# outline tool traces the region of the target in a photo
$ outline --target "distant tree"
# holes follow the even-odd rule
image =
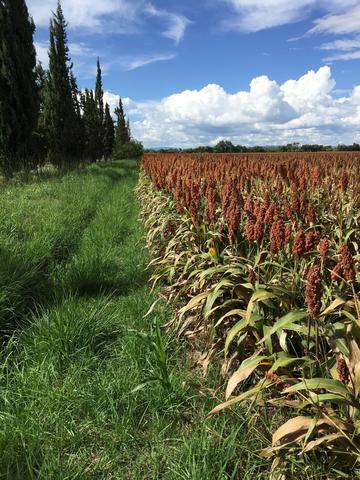
[[[39,103],[35,69],[36,65],[36,55],[33,40],[35,28],[33,21],[29,16],[28,10],[24,0],[0,0],[0,169],[6,177],[10,177],[14,170],[21,167],[23,162],[27,159],[31,145],[32,134],[37,122]]]
[[[230,140],[223,140],[219,142],[218,142],[213,149],[214,152],[217,153],[231,153],[235,151],[235,147]]]
[[[143,153],[144,149],[142,143],[136,140],[130,140],[130,141],[116,148],[114,156],[117,159],[129,159],[136,158],[140,157]]]
[[[44,123],[46,130],[49,160],[59,167],[76,163],[79,161],[78,154],[79,150],[78,139],[78,122],[77,107],[74,94],[74,79],[72,75],[72,65],[70,60],[66,29],[67,26],[59,0],[56,11],[50,23],[49,69],[46,84],[44,106]]]
[[[45,127],[44,114],[44,108],[45,96],[47,77],[47,73],[44,69],[41,62],[38,62],[35,69],[36,79],[36,83],[39,101],[39,115],[37,124],[32,136],[31,148],[32,156],[32,167],[38,166],[44,163],[46,159],[47,149],[46,131]]]
[[[73,104],[75,110],[74,131],[73,133],[76,140],[74,144],[74,149],[73,153],[77,159],[81,159],[84,155],[85,143],[85,137],[84,124],[82,115],[81,104],[81,94],[77,84],[76,78],[70,70],[70,81],[72,94]]]
[[[118,149],[123,145],[130,142],[131,138],[130,137],[126,118],[123,107],[122,99],[120,98],[119,102],[119,106],[115,110],[115,114],[117,118],[117,122],[115,132],[115,148]]]
[[[104,95],[102,77],[102,72],[100,64],[100,60],[98,57],[97,62],[97,72],[95,90],[95,100],[97,112],[98,120],[98,129],[97,134],[98,142],[98,146],[96,154],[97,158],[103,157],[104,153],[104,147],[103,143],[104,137]]]
[[[115,131],[113,119],[112,119],[108,102],[105,106],[104,121],[104,136],[103,140],[104,154],[105,159],[109,159],[112,155],[114,147],[115,137]]]
[[[128,136],[129,140],[130,141],[132,137],[131,129],[130,120],[130,119],[127,119],[126,126]]]
[[[93,162],[98,159],[99,145],[99,135],[98,129],[99,125],[98,120],[99,120],[98,115],[97,105],[94,94],[93,90],[86,89],[82,97],[83,123],[85,143],[84,154],[87,161]],[[101,138],[101,143],[103,141]]]

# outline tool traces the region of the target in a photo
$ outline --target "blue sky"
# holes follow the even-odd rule
[[[360,52],[360,0],[152,0],[76,0],[63,0],[63,9],[69,24],[69,43],[80,87],[91,87],[94,82],[96,56],[101,56],[107,100],[114,106],[120,94],[123,98],[133,123],[134,134],[148,146],[176,145],[185,146],[215,142],[221,138],[228,138],[237,143],[253,144],[284,143],[292,141],[333,143],[359,141],[360,111]],[[37,24],[36,41],[39,58],[46,62],[49,17],[56,4],[55,0],[28,0],[28,7]]]

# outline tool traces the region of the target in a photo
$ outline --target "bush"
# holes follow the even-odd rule
[[[115,159],[127,159],[131,158],[140,157],[143,153],[143,146],[141,142],[135,140],[131,140],[130,142],[124,144],[117,148],[116,147],[115,153],[114,155]]]

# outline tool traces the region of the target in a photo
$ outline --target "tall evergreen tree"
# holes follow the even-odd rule
[[[78,144],[77,131],[78,120],[74,98],[74,84],[72,78],[72,65],[70,61],[66,30],[67,24],[64,17],[60,2],[58,0],[57,9],[50,23],[49,71],[46,86],[44,112],[44,122],[45,122],[50,161],[59,166],[72,164],[80,159],[77,157],[79,148]]]
[[[110,158],[113,152],[115,139],[115,132],[114,123],[110,113],[110,108],[107,102],[105,106],[104,121],[104,137],[103,141],[104,151],[104,156],[106,160]]]
[[[127,131],[129,140],[130,141],[132,137],[131,131],[130,120],[128,117],[126,124]]]
[[[44,69],[41,62],[38,62],[36,66],[35,72],[36,76],[36,82],[39,100],[39,116],[38,120],[37,125],[34,131],[32,144],[33,156],[33,160],[36,164],[36,166],[40,165],[46,161],[47,146],[46,137],[46,132],[44,118],[44,111],[45,93],[47,78],[47,73]]]
[[[98,160],[99,144],[99,133],[98,129],[99,125],[98,119],[99,121],[97,106],[93,90],[86,89],[82,97],[83,121],[84,128],[85,146],[85,156],[86,160],[92,162]],[[101,143],[102,145],[102,138]]]
[[[85,140],[84,136],[85,134],[84,130],[84,126],[81,109],[81,96],[74,73],[70,72],[70,80],[72,92],[73,103],[75,111],[76,119],[74,123],[74,130],[75,142],[74,146],[75,148],[74,153],[79,160],[83,157],[84,153],[85,143],[84,145]]]
[[[115,109],[115,113],[117,117],[117,124],[115,132],[115,142],[116,148],[119,148],[130,141],[129,132],[127,126],[127,122],[123,107],[122,99],[120,98],[119,102],[119,106]]]
[[[98,57],[97,62],[97,72],[95,90],[95,100],[97,112],[98,120],[98,129],[97,133],[98,143],[98,147],[96,152],[97,158],[103,157],[104,153],[104,147],[103,143],[104,135],[104,102],[103,98],[104,96],[102,78],[102,73],[100,64],[100,60]]]
[[[100,60],[98,56],[97,61],[97,74],[96,78],[95,95],[95,99],[97,107],[98,110],[101,118],[101,121],[103,121],[104,113],[104,101],[103,99],[104,95],[102,79],[102,72],[100,64]]]
[[[33,40],[35,28],[33,21],[29,16],[28,10],[24,0],[0,0],[0,168],[6,176],[10,176],[16,168],[20,167],[29,154],[32,134],[37,122],[39,103],[35,72],[36,62],[36,55]]]

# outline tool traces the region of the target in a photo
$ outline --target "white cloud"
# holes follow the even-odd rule
[[[358,36],[353,38],[347,38],[339,39],[320,45],[319,49],[326,51],[333,51],[334,53],[323,58],[323,62],[330,63],[337,61],[341,61],[356,60],[360,59],[360,39]]]
[[[329,67],[326,66],[321,68],[316,72],[312,70],[297,80],[289,80],[283,84],[280,88],[284,96],[284,100],[290,104],[297,112],[303,112],[314,111],[318,105],[328,105],[331,100],[330,94],[336,84],[335,80],[331,77],[331,71]]]
[[[356,60],[360,59],[360,50],[359,50],[351,52],[343,53],[342,53],[331,55],[324,58],[323,61],[329,63],[337,61],[341,61]]]
[[[144,0],[102,0],[95,2],[92,0],[62,0],[62,6],[66,20],[69,22],[69,28],[78,28],[87,29],[92,32],[105,33],[134,33],[140,30],[142,24],[148,16],[157,17],[163,21],[164,26],[161,32],[162,35],[173,40],[178,43],[183,39],[187,26],[192,22],[183,15],[158,8]],[[28,0],[28,4],[29,10],[35,20],[35,24],[41,27],[48,27],[52,11],[56,10],[56,0]]]
[[[80,42],[81,43],[70,42],[68,45],[71,58],[76,59],[77,67],[80,62],[84,66],[84,59],[88,60],[90,56],[92,61],[97,57],[95,51],[85,44],[86,43]],[[48,56],[49,42],[35,42],[35,46],[37,55],[38,62],[40,60],[44,68],[48,68]],[[89,68],[91,68],[91,71],[96,71],[96,67],[93,63]]]
[[[34,42],[35,46],[37,58],[37,60],[41,62],[44,68],[48,68],[48,44],[46,43],[38,42]]]
[[[127,0],[103,0],[95,2],[91,0],[62,0],[62,6],[65,17],[69,23],[70,28],[89,28],[93,30],[102,30],[106,25],[110,19],[115,17],[119,23],[118,27],[120,31],[126,27],[125,20],[129,25],[135,23],[139,6],[142,0],[132,0],[131,2]],[[34,18],[36,25],[46,28],[49,24],[51,13],[56,10],[56,4],[57,0],[28,0],[28,6],[30,12]]]
[[[146,5],[145,10],[150,16],[154,17],[163,18],[167,24],[167,28],[162,32],[162,35],[171,39],[177,44],[183,39],[187,26],[192,22],[183,15],[171,13],[157,8],[151,3]]]
[[[360,38],[352,38],[348,39],[339,39],[320,45],[319,49],[324,50],[329,50],[350,51],[356,49],[360,49]]]
[[[360,18],[360,6],[358,1],[355,6],[345,12],[339,14],[329,15],[315,20],[315,26],[307,33],[312,34],[326,33],[329,34],[346,34],[357,33],[359,32]]]
[[[137,69],[141,67],[161,61],[168,61],[174,59],[177,55],[174,53],[157,53],[153,54],[119,57],[117,59],[104,65],[105,70],[106,69],[119,65],[122,71],[129,71]]]
[[[226,3],[232,7],[233,15],[227,18],[222,24],[225,28],[247,32],[256,32],[261,30],[280,26],[300,21],[307,17],[312,9],[322,9],[327,14],[335,16],[347,9],[352,7],[358,5],[358,0],[344,0],[341,2],[338,0],[295,0],[291,1],[287,0],[219,0],[217,2]],[[319,19],[319,23],[325,19]]]
[[[227,19],[223,24],[225,27],[246,32],[254,32],[269,28],[275,27],[298,21],[302,18],[309,6],[313,5],[314,0],[296,0],[296,2],[291,2],[288,0],[220,0],[231,5],[236,15]]]
[[[187,90],[156,101],[138,103],[131,99],[123,99],[130,118],[137,119],[131,123],[134,135],[148,147],[174,146],[183,147],[205,144],[212,144],[219,139],[230,139],[235,143],[251,145],[256,144],[282,144],[290,142],[337,144],[342,142],[349,143],[360,140],[360,85],[345,96],[338,98],[335,91],[335,81],[332,77],[330,68],[326,66],[315,72],[311,70],[297,80],[289,80],[281,85],[265,76],[258,77],[252,80],[249,90],[233,94],[227,93],[220,85],[210,84],[199,90]],[[119,96],[106,92],[106,98],[113,107],[117,104]]]

